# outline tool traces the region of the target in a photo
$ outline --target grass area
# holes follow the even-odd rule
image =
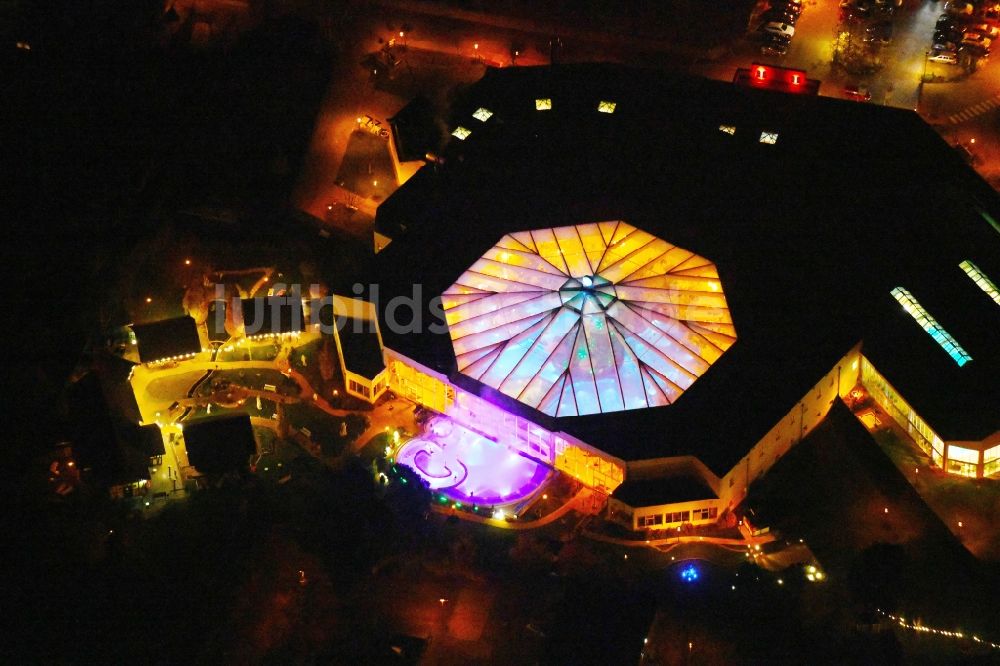
[[[263,478],[280,478],[285,475],[287,466],[297,458],[310,455],[294,442],[287,439],[279,438],[275,432],[269,429],[255,427],[254,431],[262,454],[256,465],[256,473]]]
[[[301,430],[304,426],[311,433],[310,438],[314,441],[319,443],[325,455],[336,456],[341,454],[345,449],[367,426],[367,421],[361,416],[352,414],[345,417],[331,415],[306,403],[296,403],[285,406],[285,413],[291,427]],[[342,424],[346,424],[346,435],[342,435]]]
[[[269,369],[238,369],[236,370],[222,370],[214,371],[211,379],[199,388],[204,390],[204,395],[210,394],[210,385],[212,381],[222,380],[257,391],[265,391],[264,386],[268,384],[276,387],[278,393],[290,396],[297,396],[299,392],[299,386],[295,381],[287,377],[277,370]]]
[[[880,447],[905,477],[914,483],[919,493],[931,508],[973,554],[982,559],[995,562],[1000,561],[1000,526],[995,519],[1000,513],[1000,481],[993,479],[971,479],[946,473],[939,468],[931,466],[930,460],[919,448],[892,429],[887,428],[873,434]]]
[[[336,346],[331,336],[324,336],[294,348],[289,359],[292,368],[303,375],[314,390],[325,398],[332,398],[331,390],[334,386],[336,377],[339,373],[339,365],[336,358]],[[333,370],[336,365],[336,371],[330,381],[323,379],[323,352],[325,346],[330,356],[328,370]],[[342,381],[337,388],[343,389]]]

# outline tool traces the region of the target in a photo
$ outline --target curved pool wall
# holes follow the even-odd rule
[[[410,467],[427,482],[431,490],[441,493],[452,499],[470,504],[494,506],[514,503],[529,497],[545,483],[552,471],[545,465],[447,420],[435,419],[420,436],[404,443],[396,453],[395,462]]]

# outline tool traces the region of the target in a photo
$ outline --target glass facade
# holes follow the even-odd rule
[[[991,476],[1000,474],[1000,445],[996,445],[984,451],[983,460],[983,476]]]
[[[878,405],[889,414],[897,424],[905,429],[923,451],[932,458],[937,465],[943,466],[944,442],[901,396],[895,389],[874,367],[866,358],[862,356],[861,375],[862,384]]]
[[[734,343],[736,334],[716,268],[710,261],[625,223],[613,221],[506,234],[444,293],[442,299],[459,371],[551,416],[573,416],[665,405],[674,401]]]
[[[637,528],[658,529],[674,528],[686,523],[714,521],[718,518],[718,507],[706,507],[692,510],[684,510],[643,515],[636,518],[635,523]]]

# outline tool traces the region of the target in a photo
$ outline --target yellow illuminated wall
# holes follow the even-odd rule
[[[389,373],[389,386],[398,395],[438,412],[444,413],[454,400],[454,390],[449,384],[434,373],[403,357],[396,354],[388,349],[384,349],[386,363]]]
[[[944,466],[945,443],[915,411],[884,376],[877,371],[867,358],[862,357],[861,383],[872,398],[901,428],[905,429],[922,450],[939,466]]]
[[[570,475],[587,485],[608,494],[624,481],[625,466],[622,461],[610,457],[597,450],[567,436],[561,433],[555,437],[555,456],[554,465],[557,469]]]
[[[719,484],[719,494],[724,506],[732,508],[744,498],[750,484],[774,465],[780,457],[786,453],[823,421],[834,401],[847,395],[857,384],[862,359],[859,344],[849,352],[824,376],[812,388],[750,451],[747,455],[724,476]]]

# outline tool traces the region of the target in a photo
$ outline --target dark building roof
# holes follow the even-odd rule
[[[423,160],[427,153],[437,151],[442,141],[442,129],[439,125],[434,108],[429,100],[424,95],[417,95],[389,120],[393,129],[392,136],[400,161]]]
[[[340,326],[338,331],[345,367],[350,371],[367,378],[372,379],[385,368],[381,347],[378,336],[374,328],[374,323],[355,318],[343,317],[338,317]]]
[[[715,499],[716,495],[705,483],[701,478],[693,475],[680,475],[667,478],[634,479],[630,478],[616,488],[611,496],[634,508],[698,500]]]
[[[111,411],[117,418],[130,424],[140,422],[142,418],[130,380],[135,364],[114,354],[101,354],[95,358],[94,363],[95,370],[100,381],[101,387]]]
[[[256,449],[256,445],[249,415],[242,413],[201,419],[184,424],[184,439],[191,464],[204,474],[220,474],[228,471],[245,468]]]
[[[141,426],[129,424],[127,428],[123,428],[123,439],[135,450],[147,458],[165,455],[165,448],[162,434],[159,426],[155,424]]]
[[[304,329],[304,317],[301,299],[293,296],[272,296],[241,300],[242,318],[247,336],[255,335],[300,332]]]
[[[201,345],[195,321],[189,315],[150,323],[133,325],[132,328],[136,337],[140,359],[142,363],[153,362],[171,357],[201,352]]]
[[[231,338],[225,327],[227,313],[225,300],[214,300],[209,304],[208,315],[206,322],[209,340],[215,342],[224,342]]]
[[[90,372],[70,387],[67,395],[72,427],[71,432],[73,451],[82,471],[98,484],[107,486],[149,479],[148,456],[141,451],[129,445],[127,434],[130,428],[137,428],[130,422],[124,421],[116,409],[109,402],[102,388],[102,383],[96,372]]]
[[[957,268],[960,260],[971,259],[996,281],[1000,275],[1000,235],[987,218],[1000,219],[1000,202],[995,194],[915,112],[818,97],[744,89],[727,83],[606,65],[571,66],[491,70],[454,105],[452,123],[472,129],[472,135],[445,148],[446,165],[422,170],[379,208],[377,225],[395,240],[377,256],[381,299],[413,294],[413,284],[422,285],[424,322],[438,320],[430,303],[507,232],[620,219],[708,259],[717,266],[738,337],[734,345],[672,405],[556,420],[459,374],[448,334],[397,334],[382,326],[384,345],[450,376],[457,384],[555,430],[562,430],[625,460],[694,454],[718,474],[726,473],[859,340],[874,363],[944,438],[984,436],[1000,428],[1000,350],[997,306]],[[904,312],[889,293],[896,286],[907,287],[975,359],[961,368]],[[476,108],[488,107],[495,115],[484,123],[470,118]],[[614,114],[597,113],[598,100],[616,101]],[[535,111],[535,98],[551,98],[551,111]],[[762,132],[779,134],[775,144],[760,143]]]

